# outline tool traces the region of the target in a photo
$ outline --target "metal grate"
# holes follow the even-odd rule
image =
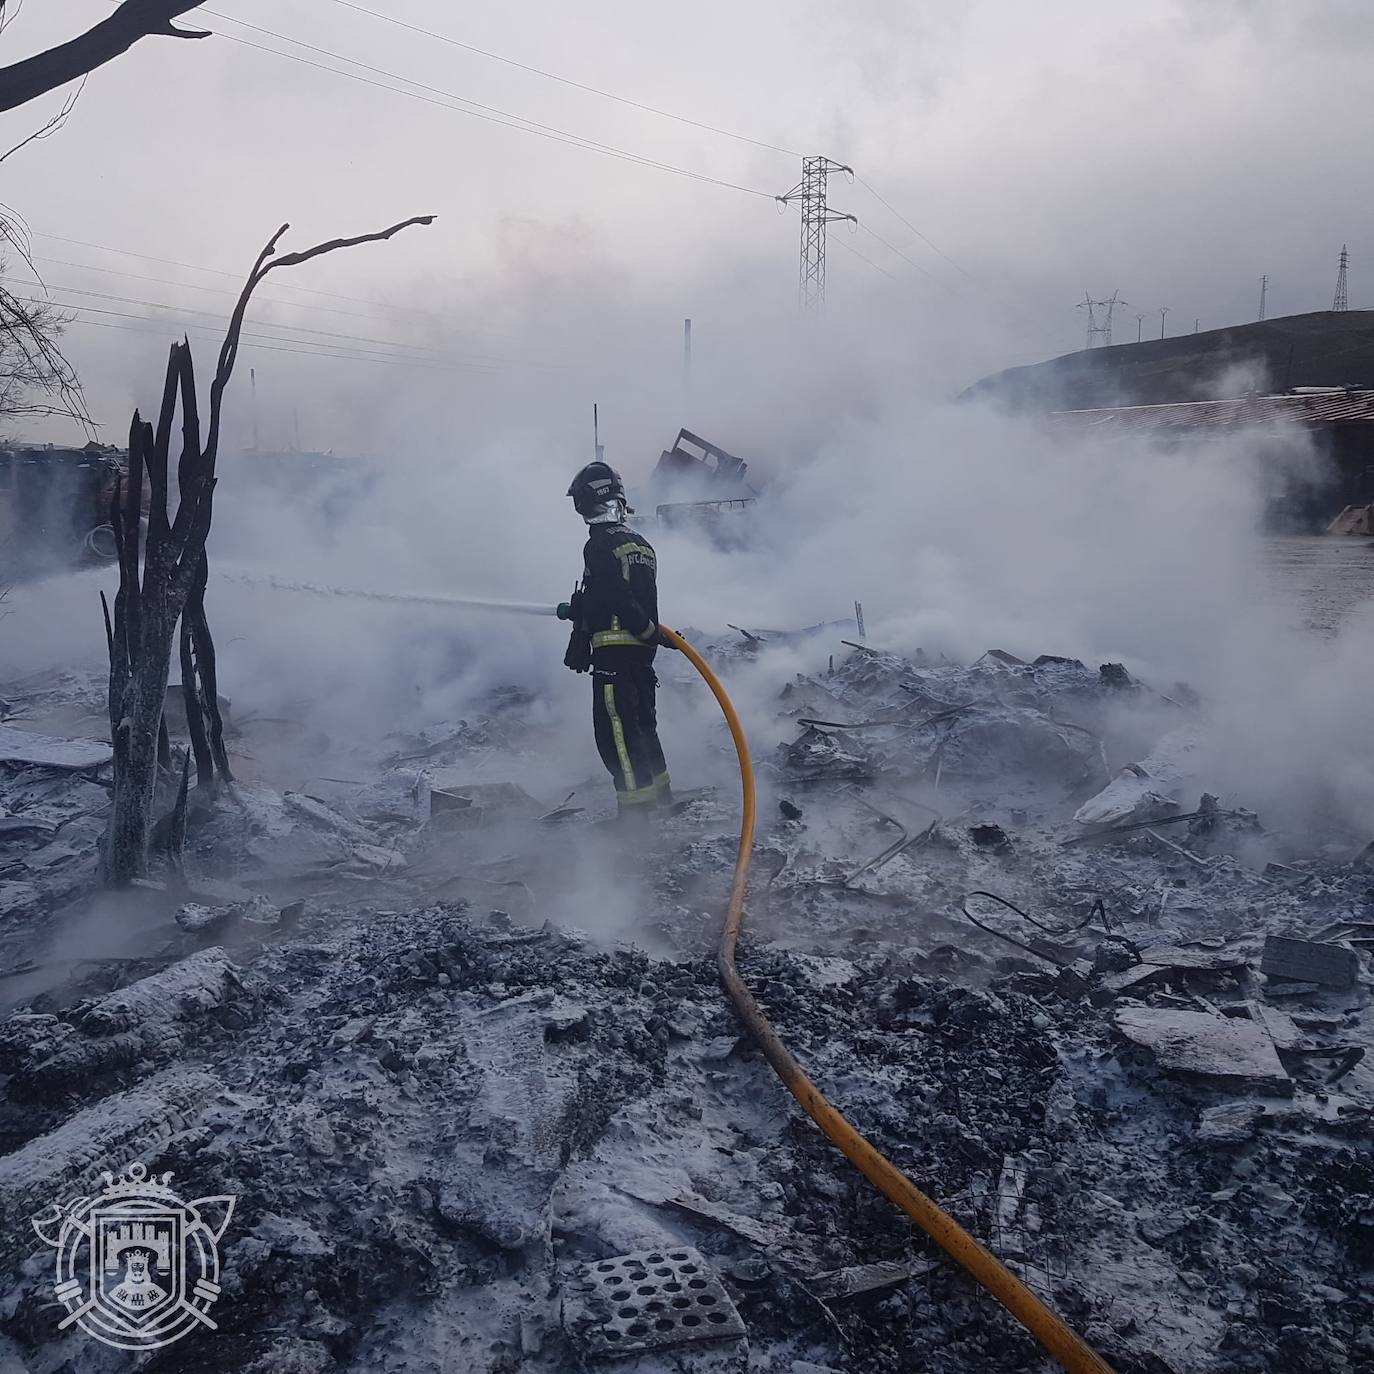
[[[602,1356],[634,1353],[688,1342],[743,1337],[747,1332],[734,1304],[699,1252],[686,1247],[637,1253],[577,1266],[568,1279],[564,1299],[564,1324],[573,1340],[590,1356]]]

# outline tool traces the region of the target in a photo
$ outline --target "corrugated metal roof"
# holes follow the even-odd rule
[[[1374,389],[1347,389],[1343,388],[1294,394],[1254,395],[1232,399],[1050,412],[1050,421],[1061,425],[1109,431],[1154,432],[1175,432],[1299,426],[1306,428],[1353,422],[1374,423]]]

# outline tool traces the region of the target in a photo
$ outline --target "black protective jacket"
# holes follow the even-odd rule
[[[655,655],[658,631],[658,616],[655,551],[644,537],[624,524],[591,524],[584,552],[583,579],[573,602],[573,633],[567,661],[569,667],[613,668],[618,665],[651,663]]]

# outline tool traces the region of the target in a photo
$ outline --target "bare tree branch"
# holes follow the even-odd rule
[[[0,163],[31,143],[45,139],[60,129],[66,122],[85,88],[87,78],[83,77],[80,84],[74,92],[68,95],[60,110],[54,115],[40,128],[0,155]]]
[[[21,297],[10,291],[0,278],[0,420],[21,416],[62,416],[76,420],[92,439],[96,434],[77,375],[56,341],[70,318],[48,302]]]
[[[50,91],[80,78],[128,50],[143,37],[159,35],[193,39],[209,36],[208,32],[178,29],[171,20],[196,7],[200,0],[124,0],[109,17],[68,42],[0,69],[0,112],[20,106]]]
[[[24,0],[16,0],[11,4],[4,0],[0,0],[0,36],[18,16],[23,7]]]
[[[32,259],[32,231],[22,214],[4,203],[0,203],[0,242],[9,242],[21,256],[30,270],[37,276]]]
[[[258,257],[233,311],[221,349],[210,393],[210,412],[205,448],[209,472],[213,473],[219,436],[222,395],[232,373],[238,350],[242,326],[252,293],[269,272],[278,268],[297,265],[339,249],[388,240],[403,229],[416,225],[431,225],[436,215],[413,216],[380,231],[348,238],[335,239],[272,260],[278,242],[290,225],[285,223],[275,232]]]

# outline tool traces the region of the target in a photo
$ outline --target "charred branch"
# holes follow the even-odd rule
[[[0,164],[30,144],[42,141],[56,133],[64,126],[74,109],[85,87],[85,77],[76,90],[68,95],[61,108],[41,126],[0,155]]]
[[[16,294],[0,281],[0,417],[37,416],[64,416],[76,420],[93,436],[94,432],[78,377],[57,342],[70,317],[43,299]],[[0,239],[14,243],[16,236],[6,221],[0,220]]]
[[[109,17],[70,41],[0,69],[0,111],[14,109],[87,74],[124,53],[143,37],[162,35],[179,38],[199,38],[209,36],[208,32],[177,28],[171,20],[196,7],[197,0],[124,0]]]
[[[289,223],[283,223],[262,250],[237,301],[220,353],[216,375],[211,387],[209,426],[206,447],[211,456],[210,464],[212,473],[219,439],[223,392],[232,372],[238,350],[243,322],[250,299],[257,286],[272,270],[301,264],[334,251],[373,242],[386,241],[407,227],[433,224],[435,215],[413,217],[397,223],[381,231],[323,242],[310,248],[274,258],[278,242],[289,227]]]

